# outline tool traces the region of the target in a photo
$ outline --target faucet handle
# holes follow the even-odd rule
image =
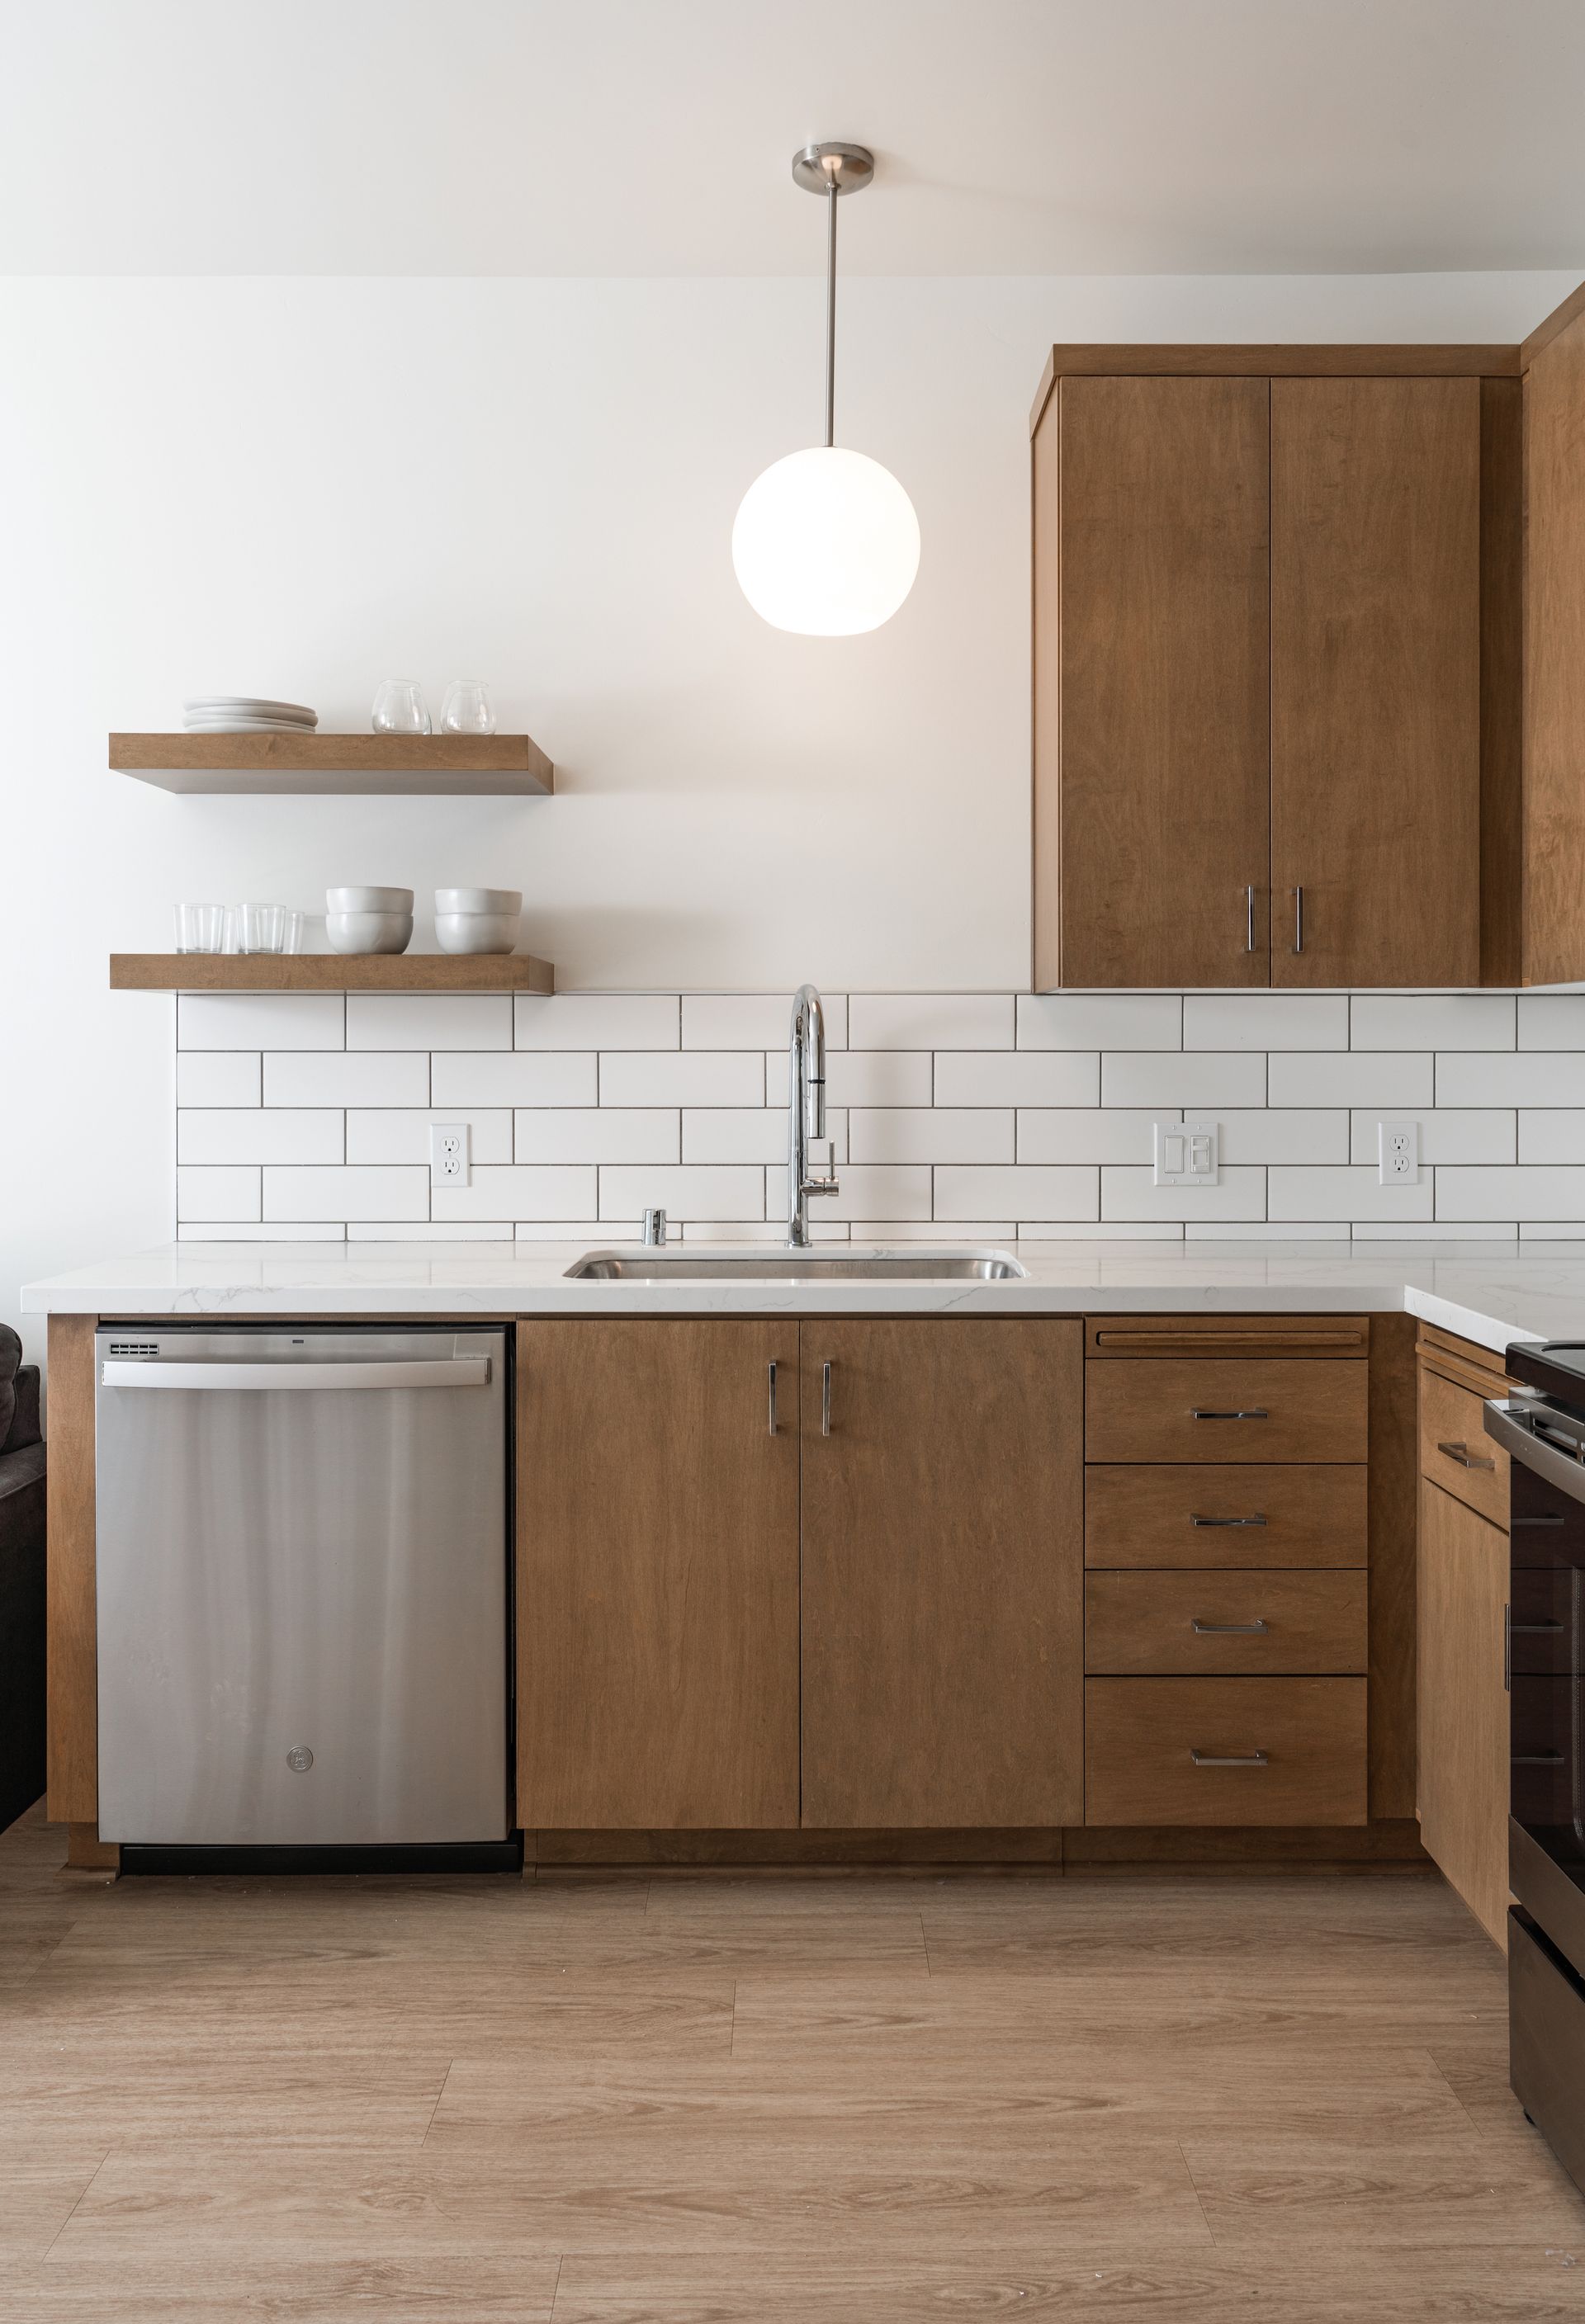
[[[834,1141],[829,1139],[809,1140],[806,1148],[806,1171],[804,1191],[811,1195],[832,1195],[839,1191],[834,1156]]]

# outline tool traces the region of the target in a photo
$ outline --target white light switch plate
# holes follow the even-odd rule
[[[469,1183],[469,1125],[466,1122],[431,1122],[430,1129],[430,1162],[431,1186],[467,1186]]]
[[[1154,1184],[1158,1186],[1214,1186],[1219,1184],[1219,1125],[1214,1120],[1188,1116],[1181,1122],[1154,1122]]]
[[[1383,1120],[1378,1124],[1378,1175],[1381,1185],[1417,1185],[1420,1167],[1419,1122],[1413,1120]]]

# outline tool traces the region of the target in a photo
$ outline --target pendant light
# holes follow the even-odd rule
[[[834,444],[834,368],[837,208],[839,197],[864,189],[874,174],[874,154],[855,144],[827,143],[807,146],[792,158],[792,175],[798,186],[820,195],[827,203],[827,342],[825,444],[787,455],[762,473],[744,496],[733,527],[732,551],[737,579],[748,601],[768,623],[785,631],[820,637],[857,634],[879,627],[897,611],[913,585],[920,556],[919,524],[907,493],[885,467],[867,456]]]

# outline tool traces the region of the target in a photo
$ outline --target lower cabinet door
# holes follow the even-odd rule
[[[517,1327],[517,1813],[526,1829],[776,1829],[798,1825],[799,1377],[797,1323],[663,1321],[533,1322]]]
[[[1093,1825],[1217,1826],[1363,1824],[1367,1820],[1367,1679],[1363,1677],[1156,1676],[1090,1678],[1086,1686],[1086,1823]]]
[[[923,1318],[802,1323],[802,1823],[811,1828],[1002,1827],[1075,1825],[1082,1816],[1082,1330],[1080,1321]]]
[[[1509,1570],[1509,1536],[1427,1478],[1421,1480],[1418,1584],[1418,1810],[1423,1844],[1497,1944],[1506,1943],[1508,1890],[1507,1836],[1509,1777],[1508,1700],[1504,1683],[1504,1634]]]

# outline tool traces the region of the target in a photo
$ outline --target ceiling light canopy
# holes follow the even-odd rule
[[[841,195],[863,189],[874,173],[873,155],[864,147],[824,143],[804,148],[792,160],[794,181],[825,198],[828,209],[826,417],[825,444],[790,454],[764,471],[743,497],[733,528],[732,549],[737,576],[750,604],[772,626],[806,635],[852,635],[873,630],[889,619],[908,595],[917,571],[921,547],[917,518],[906,492],[885,467],[867,456],[834,444],[834,367],[837,205]]]

